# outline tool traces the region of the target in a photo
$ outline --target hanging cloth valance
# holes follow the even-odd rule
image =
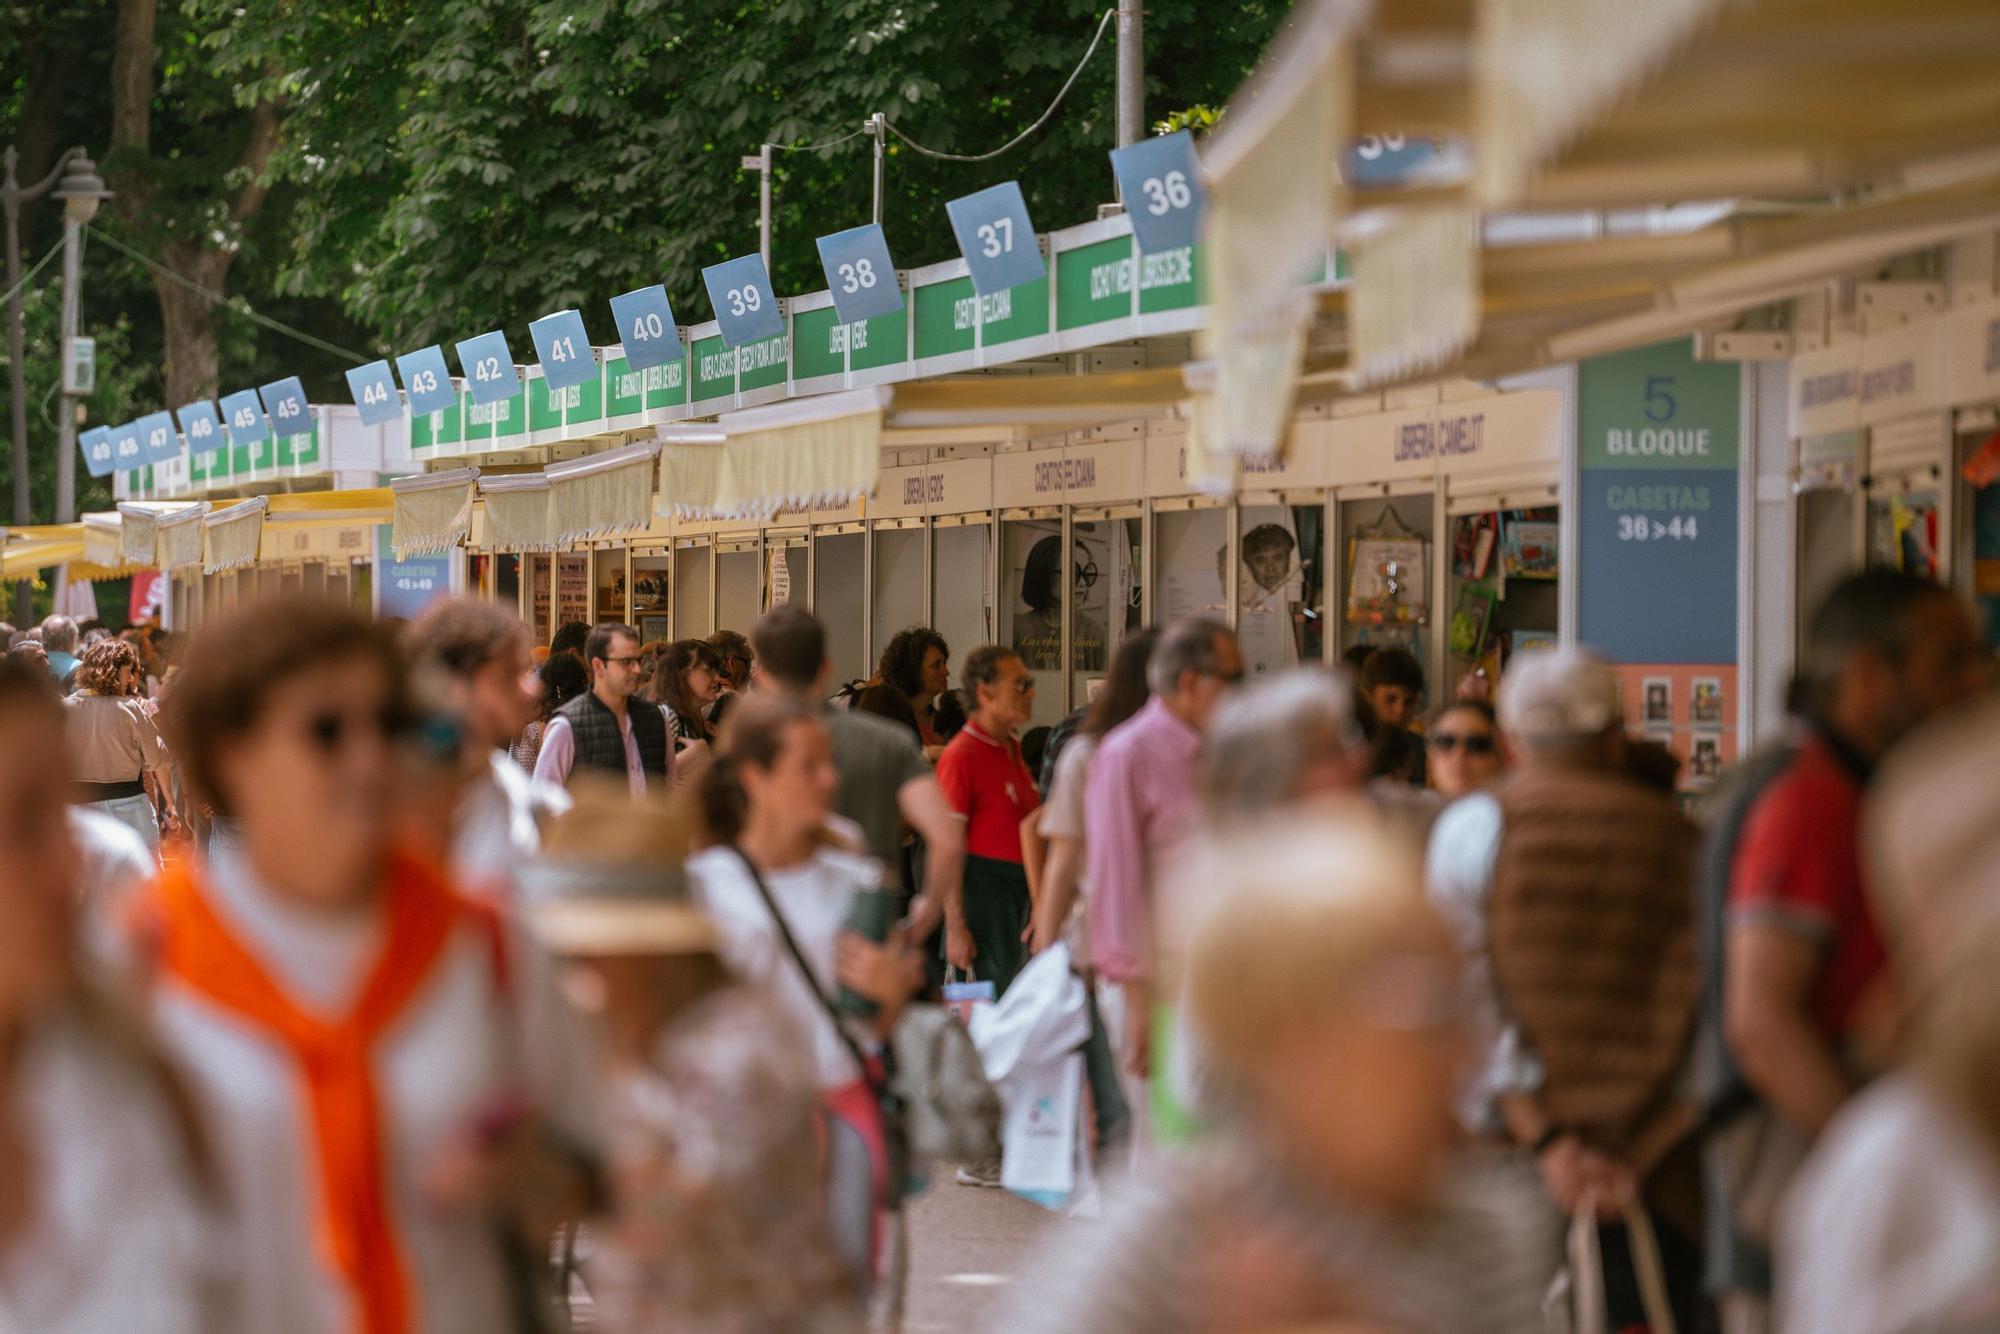
[[[125,562],[136,567],[170,570],[200,563],[202,556],[202,517],[210,510],[207,501],[184,504],[161,504],[149,502],[122,502],[117,506],[121,521],[121,543]]]
[[[465,541],[470,531],[474,488],[480,474],[478,468],[470,467],[398,479],[390,484],[394,495],[392,546],[398,560],[413,554],[443,553]]]
[[[1276,455],[1286,432],[1313,307],[1300,281],[1326,261],[1341,193],[1334,164],[1352,137],[1353,35],[1369,8],[1355,0],[1322,0],[1296,23],[1252,77],[1247,96],[1235,99],[1202,154],[1211,198],[1205,238],[1212,317],[1200,341],[1201,354],[1218,363],[1211,448],[1220,454],[1263,459]]]
[[[551,550],[560,545],[555,541],[551,483],[545,473],[539,472],[481,477],[478,487],[485,513],[484,544],[489,550],[507,552],[537,552]]]
[[[710,422],[658,427],[656,432],[662,445],[658,514],[687,519],[712,515],[719,494],[726,436],[720,427]]]
[[[883,414],[894,392],[883,386],[727,414],[719,422],[728,435],[713,509],[722,517],[766,517],[780,509],[842,506],[863,498],[872,490],[879,469]]]
[[[123,547],[122,516],[117,511],[85,513],[82,517],[85,546],[85,560],[92,565],[108,570],[118,570],[129,566]]]
[[[1472,211],[1456,207],[1403,210],[1378,231],[1357,241],[1353,251],[1353,282],[1348,296],[1350,373],[1356,388],[1435,370],[1460,358],[1478,334],[1481,309],[1478,219]]]
[[[1518,202],[1538,169],[1610,109],[1634,85],[1652,73],[1721,9],[1721,0],[1651,0],[1638,4],[1607,4],[1600,0],[1483,0],[1478,9],[1473,46],[1473,109],[1476,152],[1475,185],[1479,202],[1490,211]]]
[[[662,446],[656,441],[644,441],[583,458],[550,465],[545,472],[551,488],[550,510],[555,542],[566,544],[645,528],[652,518],[656,464]]]
[[[202,564],[204,550],[205,515],[209,507],[204,504],[161,516],[156,529],[156,567],[163,571],[176,571]]]
[[[255,563],[260,551],[262,534],[269,503],[265,497],[256,497],[210,513],[205,520],[203,568],[207,574]]]

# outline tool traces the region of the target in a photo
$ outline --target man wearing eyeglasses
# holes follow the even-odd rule
[[[592,689],[558,711],[549,723],[535,770],[536,779],[566,785],[577,769],[626,774],[633,797],[644,797],[651,782],[664,790],[672,759],[664,718],[658,708],[632,701],[639,684],[640,646],[638,632],[630,625],[605,624],[592,628],[584,649],[592,678]]]
[[[1203,618],[1169,624],[1148,660],[1147,679],[1153,696],[1137,714],[1105,735],[1089,766],[1085,801],[1085,873],[1093,962],[1106,986],[1100,994],[1123,1067],[1135,1081],[1150,1078],[1153,1019],[1153,891],[1197,822],[1195,765],[1201,737],[1226,692],[1243,679],[1244,665],[1239,645],[1227,626]]]

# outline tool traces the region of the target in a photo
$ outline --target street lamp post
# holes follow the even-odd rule
[[[12,520],[18,527],[32,523],[26,417],[24,323],[19,224],[21,205],[53,191],[65,203],[64,272],[61,352],[66,366],[77,324],[80,271],[79,231],[109,194],[83,148],[66,149],[46,177],[31,186],[22,187],[17,178],[18,152],[11,144],[3,151],[4,175],[0,175],[0,214],[4,214],[7,283],[10,294],[8,306],[8,341],[12,443]],[[74,406],[65,394],[59,430],[57,521],[68,522],[74,518]],[[17,586],[15,619],[23,626],[32,620],[32,589],[25,580]]]

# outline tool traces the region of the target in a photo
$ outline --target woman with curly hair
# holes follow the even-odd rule
[[[663,710],[676,756],[693,747],[705,747],[714,734],[705,712],[720,696],[724,677],[721,657],[715,648],[703,640],[689,639],[671,644],[658,661],[647,697]]]
[[[900,723],[916,733],[928,759],[935,761],[946,739],[937,726],[936,702],[949,691],[948,644],[938,632],[928,627],[917,626],[904,629],[891,638],[879,659],[879,682],[865,690],[856,702],[856,707]]]
[[[137,653],[129,643],[104,639],[86,649],[76,675],[76,690],[64,700],[69,710],[68,743],[76,779],[76,802],[90,805],[132,828],[156,851],[163,831],[178,829],[169,780],[172,759],[156,725],[150,704],[143,698],[143,673]]]

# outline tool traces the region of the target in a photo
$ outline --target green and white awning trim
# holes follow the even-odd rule
[[[466,540],[471,528],[474,491],[481,472],[476,466],[395,479],[391,484],[393,495],[392,546],[398,560],[413,554],[433,554],[448,551]]]
[[[884,413],[894,397],[891,388],[879,386],[724,414],[710,429],[663,431],[662,510],[682,518],[763,518],[782,509],[842,506],[864,497],[872,490],[879,467]]]
[[[486,517],[482,544],[489,549],[503,551],[544,552],[556,549],[550,478],[541,471],[481,477],[477,486]]]
[[[207,502],[175,503],[123,502],[118,505],[121,522],[122,546],[126,562],[135,566],[168,571],[200,564],[203,554],[203,516],[210,510]]]
[[[203,565],[204,573],[214,573],[255,563],[259,556],[264,522],[270,504],[265,497],[255,497],[207,514],[204,523],[205,528]]]
[[[581,458],[551,465],[544,471],[551,490],[549,506],[553,542],[561,545],[644,529],[652,521],[656,466],[662,447],[657,440],[639,442]]]
[[[1481,240],[1478,215],[1466,207],[1423,207],[1356,220],[1353,254],[1353,280],[1348,296],[1350,377],[1356,390],[1437,370],[1458,360],[1478,335],[1482,305],[1479,257]]]

